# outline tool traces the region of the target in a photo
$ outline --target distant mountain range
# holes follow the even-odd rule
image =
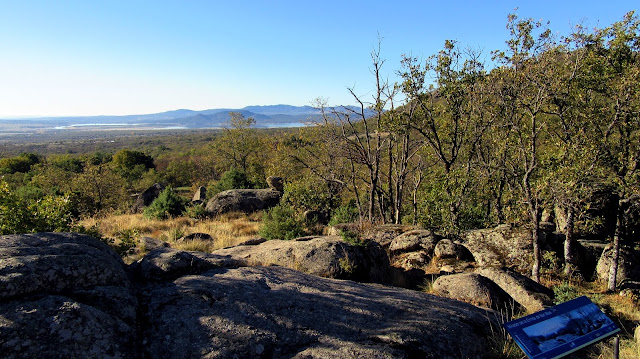
[[[50,117],[15,119],[0,119],[0,131],[23,130],[40,130],[94,129],[98,128],[107,129],[119,128],[128,129],[174,129],[183,128],[187,129],[214,128],[222,127],[228,124],[230,119],[229,112],[237,112],[247,117],[253,117],[256,121],[256,127],[264,128],[277,127],[297,127],[321,119],[321,111],[310,106],[271,105],[267,106],[250,106],[240,109],[233,109],[227,108],[198,111],[183,109],[153,114],[113,116],[59,117]]]

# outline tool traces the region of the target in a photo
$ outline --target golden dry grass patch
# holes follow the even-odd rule
[[[118,239],[124,233],[130,234],[134,232],[137,238],[150,237],[168,242],[173,247],[178,249],[209,252],[222,248],[235,245],[258,236],[261,224],[256,216],[233,213],[209,219],[194,219],[187,217],[178,217],[165,220],[148,219],[141,214],[124,214],[84,219],[79,224],[87,228],[96,228],[103,237]],[[212,237],[214,241],[199,240],[183,242],[177,241],[182,237],[193,233],[206,233]]]

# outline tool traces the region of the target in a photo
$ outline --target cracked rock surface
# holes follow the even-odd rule
[[[41,233],[37,234],[0,236],[0,352],[3,358],[367,358],[480,358],[492,356],[487,338],[498,326],[491,312],[460,302],[406,289],[320,277],[277,266],[249,267],[229,257],[163,248],[153,251],[135,265],[127,267],[109,247],[88,236],[68,233]]]

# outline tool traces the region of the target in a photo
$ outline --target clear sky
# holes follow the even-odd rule
[[[425,58],[441,49],[445,39],[456,39],[462,44],[482,49],[488,58],[491,50],[503,48],[508,35],[505,27],[507,15],[516,8],[518,16],[551,21],[551,29],[560,34],[567,34],[573,25],[582,22],[592,27],[604,27],[621,19],[625,13],[640,8],[638,0],[582,1],[459,1],[351,0],[189,1],[86,0],[74,1],[0,0],[0,118],[31,116],[102,115],[153,113],[183,108],[198,110],[275,104],[308,105],[317,97],[327,98],[330,105],[353,104],[346,87],[354,87],[358,95],[367,96],[373,89],[370,52],[377,45],[378,33],[382,39],[382,57],[386,60],[383,70],[391,77],[398,68],[401,55],[406,54]]]

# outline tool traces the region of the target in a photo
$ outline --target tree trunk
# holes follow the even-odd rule
[[[621,208],[623,204],[623,200],[621,200],[618,207],[616,225],[613,240],[613,253],[611,265],[609,271],[608,285],[607,286],[608,291],[615,291],[617,284],[617,273],[619,260],[620,244],[620,235],[622,230],[622,226],[623,216],[624,210]]]
[[[569,206],[567,210],[567,220],[565,233],[564,252],[565,267],[564,268],[564,274],[568,276],[577,269],[574,248],[574,211],[573,206]]]
[[[536,224],[534,229],[532,231],[533,258],[532,277],[535,282],[540,282],[540,268],[541,258],[539,244],[539,240],[540,234],[539,225]]]

